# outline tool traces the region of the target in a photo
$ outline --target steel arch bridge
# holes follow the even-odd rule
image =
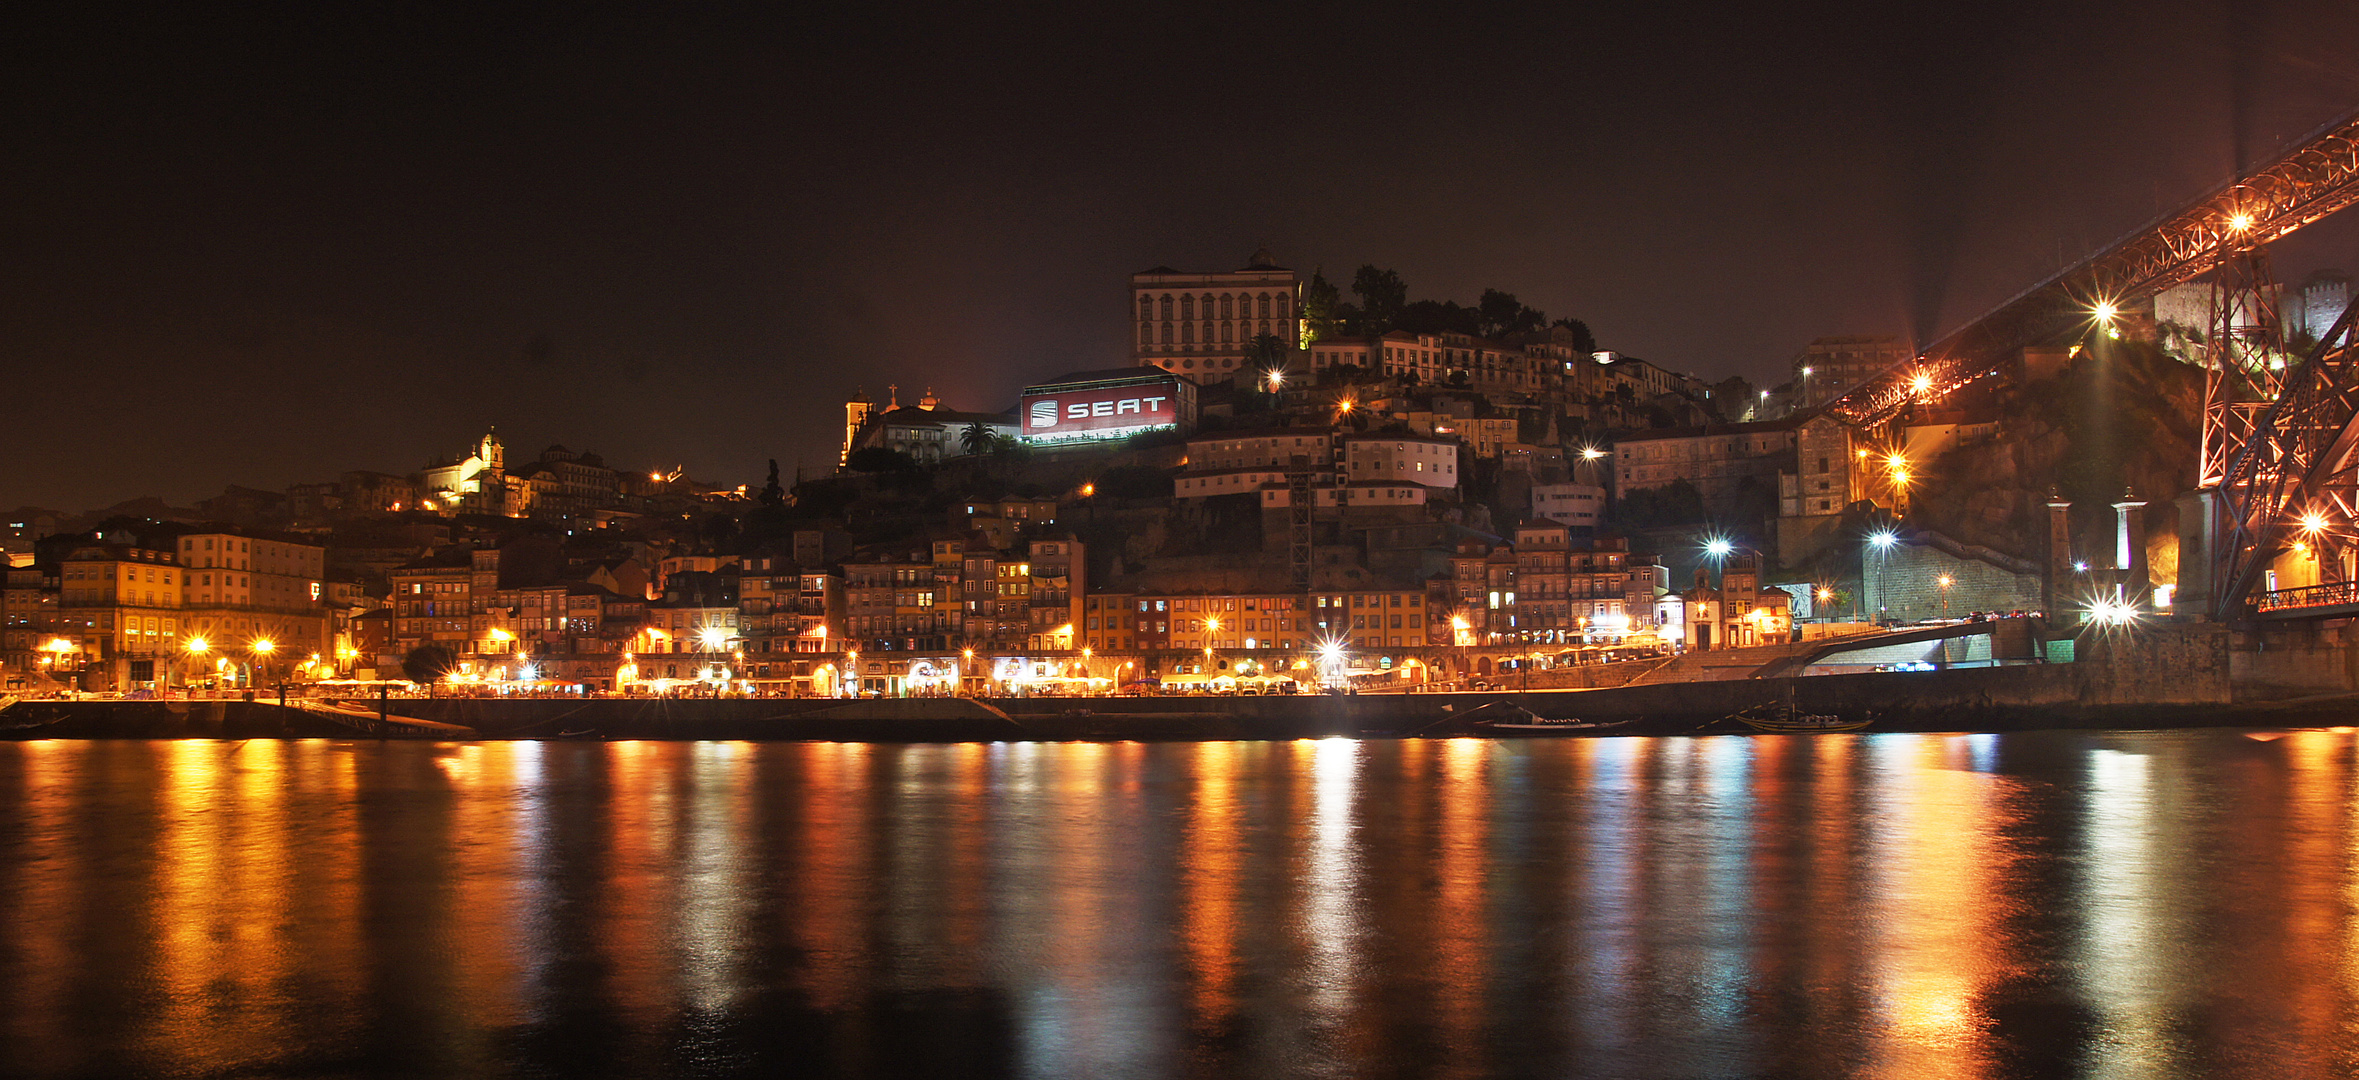
[[[2317,550],[2346,551],[2359,536],[2359,498],[2354,498],[2353,450],[2359,438],[2359,356],[2348,311],[2311,353],[2278,371],[2231,338],[2280,339],[2263,255],[2268,244],[2359,202],[2359,110],[2301,138],[2278,159],[2154,221],[1934,343],[1916,359],[1896,365],[1827,404],[1826,412],[1856,430],[1886,426],[1914,404],[1933,400],[1997,372],[2024,348],[2075,341],[2123,307],[2174,286],[2213,274],[2216,300],[2207,367],[2200,491],[2209,500],[2205,551],[2182,553],[2181,566],[2206,572],[2209,613],[2220,619],[2305,613],[2346,606],[2359,613],[2359,583],[2339,558],[2318,560],[2327,581],[2309,594],[2249,598],[2271,562],[2299,543]],[[2256,310],[2239,309],[2239,295],[2261,297]]]

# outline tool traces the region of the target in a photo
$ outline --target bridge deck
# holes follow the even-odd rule
[[[2359,582],[2346,581],[2265,592],[2254,593],[2253,614],[2255,618],[2276,620],[2345,617],[2359,614]]]

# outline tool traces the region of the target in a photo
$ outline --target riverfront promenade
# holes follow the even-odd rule
[[[853,699],[703,698],[397,698],[380,703],[389,726],[375,723],[376,702],[348,702],[340,712],[259,702],[22,701],[0,713],[0,738],[291,737],[713,739],[810,739],[889,742],[1096,739],[1173,740],[1447,736],[1474,732],[1462,718],[1486,705],[1509,704],[1545,718],[1613,724],[1597,734],[1677,735],[1745,732],[1729,714],[1767,706],[1867,722],[1870,731],[1998,731],[2039,729],[2342,724],[2359,717],[2359,696],[2334,686],[2234,685],[2229,671],[2254,666],[2234,659],[2227,630],[2200,624],[2081,640],[2075,662],[1897,672],[1663,682],[1642,679],[1611,687],[1410,694]]]

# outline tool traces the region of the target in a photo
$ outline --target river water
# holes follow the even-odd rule
[[[2351,734],[2185,732],[1157,744],[0,742],[0,1076],[22,1076],[1822,1077],[2348,1077],[2359,1071],[2359,757]]]

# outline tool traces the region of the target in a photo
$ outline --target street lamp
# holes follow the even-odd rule
[[[1212,664],[1215,646],[1213,636],[1220,628],[1220,620],[1216,617],[1208,617],[1205,623],[1206,638],[1204,651],[1206,659],[1206,666],[1208,675]]]
[[[1943,618],[1947,619],[1949,615],[1949,591],[1954,581],[1951,575],[1943,574],[1938,577],[1937,583],[1941,591]]]
[[[72,684],[67,657],[76,651],[76,645],[61,637],[55,637],[42,645],[40,662],[63,687],[70,688]]]
[[[1321,642],[1318,649],[1320,660],[1322,688],[1331,688],[1338,680],[1348,686],[1348,676],[1342,676],[1339,680],[1338,673],[1344,670],[1343,666],[1345,661],[1343,639],[1329,638]]]
[[[1877,555],[1879,566],[1897,541],[1897,533],[1888,529],[1881,529],[1868,536],[1869,547]],[[1861,592],[1865,593],[1866,569],[1863,561],[1862,586]],[[1860,613],[1855,600],[1855,620]]]
[[[254,639],[249,646],[252,662],[247,679],[249,691],[253,688],[257,680],[265,676],[264,662],[275,652],[276,643],[267,637]]]
[[[194,661],[209,653],[211,647],[209,641],[202,636],[191,636],[184,643],[184,652]],[[184,671],[184,689],[187,689],[188,676]]]

